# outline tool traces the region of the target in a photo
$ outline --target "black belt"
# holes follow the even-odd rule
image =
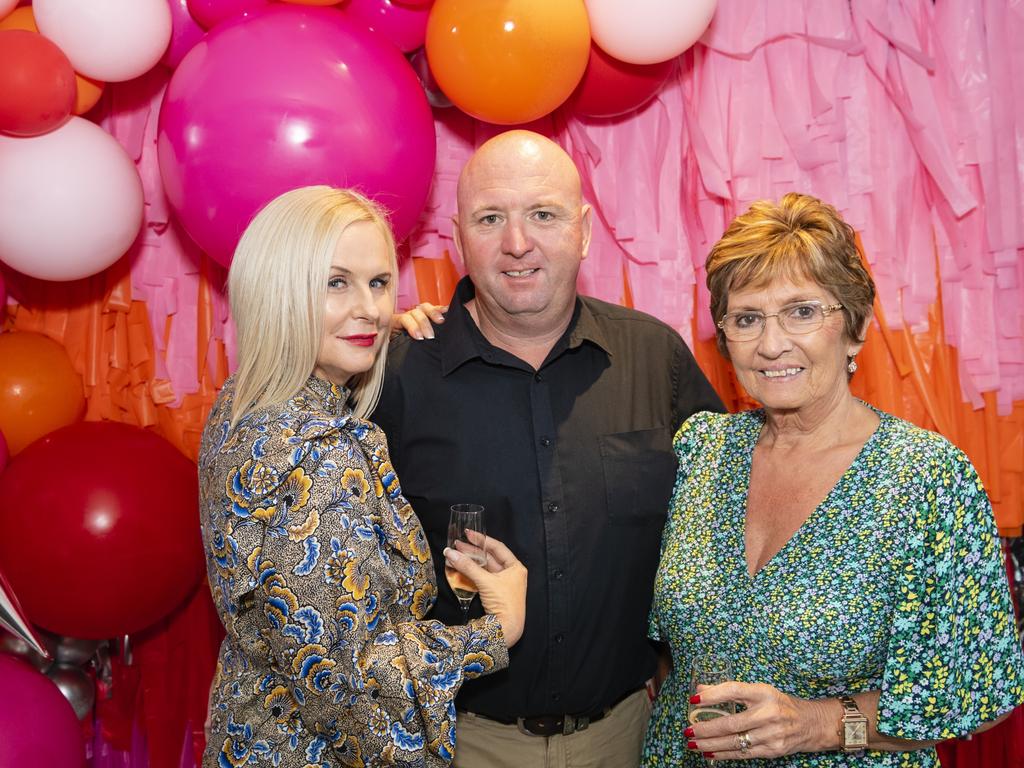
[[[517,725],[520,732],[529,735],[548,737],[558,735],[569,735],[575,732],[585,730],[593,723],[600,721],[615,707],[624,700],[645,687],[641,686],[623,694],[609,705],[584,714],[574,715],[569,714],[532,717],[516,717],[476,714],[481,717],[506,725]]]

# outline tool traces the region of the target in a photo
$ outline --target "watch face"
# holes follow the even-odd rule
[[[845,730],[845,744],[847,747],[856,746],[863,746],[867,744],[867,727],[866,722],[847,722],[844,724]]]

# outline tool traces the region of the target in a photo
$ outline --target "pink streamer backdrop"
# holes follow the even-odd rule
[[[569,150],[582,170],[586,195],[595,207],[595,239],[579,281],[583,291],[617,303],[623,299],[623,274],[628,275],[635,306],[669,322],[689,338],[693,316],[702,339],[712,334],[701,268],[708,250],[731,218],[755,200],[799,189],[834,203],[861,234],[890,326],[922,327],[941,289],[947,340],[960,351],[963,398],[981,406],[981,392],[996,390],[1000,413],[1008,413],[1014,400],[1024,399],[1024,311],[1022,293],[1024,234],[1024,81],[1014,73],[1024,72],[1024,1],[951,0],[935,5],[927,0],[776,0],[769,4],[740,0],[721,0],[715,18],[701,42],[683,56],[677,74],[645,109],[624,119],[583,122],[562,111],[531,126],[553,137]],[[157,70],[142,78],[112,87],[104,124],[137,160],[146,190],[146,229],[131,254],[133,297],[147,302],[158,352],[158,376],[169,381],[177,399],[197,391],[196,302],[202,256],[172,222],[160,187],[155,155],[156,119],[168,72]],[[450,109],[435,111],[439,154],[431,195],[408,248],[414,256],[456,258],[450,237],[458,171],[475,147],[500,130]],[[213,342],[224,341],[233,361],[234,343],[223,292],[218,292]],[[399,303],[407,307],[418,300],[411,272],[405,264]],[[214,264],[209,268],[217,281],[224,276]]]

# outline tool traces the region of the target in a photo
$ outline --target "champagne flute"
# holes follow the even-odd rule
[[[464,555],[470,557],[478,564],[482,566],[486,565],[486,550],[469,541],[466,531],[475,531],[482,535],[486,533],[483,519],[484,507],[476,504],[456,504],[451,506],[451,511],[448,529],[447,546],[460,552]],[[448,583],[459,602],[464,624],[468,621],[469,608],[478,591],[474,582],[468,577],[446,565],[445,573]],[[457,549],[455,544],[460,541],[469,544],[470,548]]]
[[[694,658],[691,670],[691,678],[690,691],[691,695],[698,694],[698,685],[715,685],[735,679],[730,659],[718,653],[712,652]],[[736,702],[729,701],[716,704],[707,704],[703,703],[689,705],[688,714],[689,723],[693,724],[736,713]],[[715,760],[706,758],[707,762],[714,764]]]

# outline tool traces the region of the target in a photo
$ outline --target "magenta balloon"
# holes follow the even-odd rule
[[[378,33],[384,36],[404,52],[412,52],[424,44],[429,7],[413,7],[400,5],[394,0],[350,0],[342,9],[346,15],[359,20]]]
[[[53,683],[42,674],[21,660],[0,654],[0,678],[3,682],[3,698],[0,704],[0,766],[47,766],[51,768],[80,768],[84,765],[85,749],[80,727],[73,708]]]
[[[171,11],[172,23],[172,29],[170,43],[160,62],[171,68],[176,67],[184,56],[201,40],[205,33],[204,28],[199,25],[189,12],[187,0],[168,0]]]
[[[255,212],[284,190],[319,183],[362,189],[390,211],[397,237],[404,237],[416,223],[429,190],[435,160],[435,137],[432,113],[414,72],[393,45],[334,8],[277,5],[216,27],[181,61],[167,88],[160,115],[158,138],[159,163],[166,195],[181,224],[198,245],[221,264],[228,265],[237,241]]]
[[[187,0],[186,5],[191,16],[202,28],[209,29],[223,21],[244,15],[264,7],[269,4],[269,0]],[[178,0],[171,0],[172,4]]]

